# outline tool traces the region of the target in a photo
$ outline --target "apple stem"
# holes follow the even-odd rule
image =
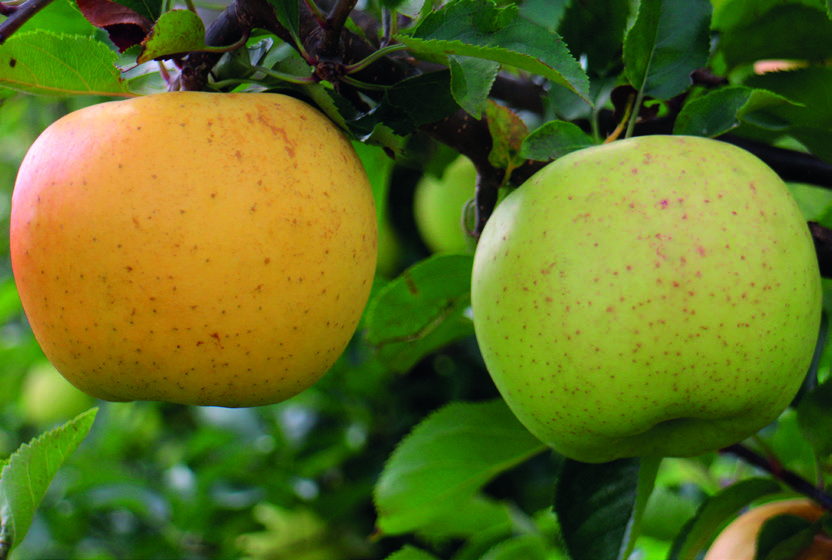
[[[632,137],[637,120],[639,115],[640,109],[644,99],[643,90],[639,89],[636,96],[635,102],[630,107],[629,121],[625,135],[626,139]]]
[[[751,449],[740,444],[735,444],[721,450],[720,453],[729,453],[737,456],[746,462],[767,472],[793,490],[808,497],[828,511],[832,512],[832,498],[821,489],[799,475],[782,467],[778,461],[773,461],[764,457]]]
[[[626,107],[624,115],[619,123],[613,131],[604,141],[605,144],[617,140],[624,128],[630,120],[630,115],[634,109],[636,96],[630,94]],[[626,136],[629,137],[632,132],[631,128],[628,125],[628,131]]]

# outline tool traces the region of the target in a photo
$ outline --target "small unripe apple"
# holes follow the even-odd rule
[[[20,403],[24,420],[36,426],[47,426],[56,422],[68,420],[92,407],[95,402],[92,398],[72,385],[49,363],[42,363],[34,366],[26,373],[20,395]]]
[[[473,321],[486,366],[507,403],[530,431],[564,455],[584,462],[603,462],[629,456],[693,456],[744,440],[777,418],[798,391],[810,363],[819,329],[822,296],[817,259],[807,225],[783,181],[766,165],[746,151],[716,140],[693,137],[651,136],[622,140],[568,154],[545,167],[502,202],[486,224],[476,252],[472,283]]]
[[[220,94],[179,91],[96,105],[72,113],[51,125],[33,144],[20,168],[13,195],[11,218],[11,256],[17,286],[34,334],[50,361],[73,385],[98,398],[115,401],[146,400],[235,407],[270,404],[291,397],[317,381],[337,359],[352,336],[368,298],[376,263],[377,237],[374,202],[367,176],[350,142],[329,119],[305,103],[279,94]]]
[[[463,224],[463,214],[466,204],[475,195],[476,170],[471,160],[464,156],[459,156],[446,167],[441,177],[425,174],[417,185],[414,200],[414,215],[418,230],[428,248],[435,253],[468,252],[471,244],[471,238],[465,230]]]
[[[719,535],[709,548],[703,560],[755,560],[757,550],[757,539],[764,523],[774,517],[781,515],[790,515],[802,518],[810,522],[815,522],[822,516],[825,510],[815,503],[807,499],[798,498],[773,502],[756,507],[741,515],[726,527]],[[819,533],[808,547],[792,560],[827,560],[832,557],[832,539],[825,535]]]

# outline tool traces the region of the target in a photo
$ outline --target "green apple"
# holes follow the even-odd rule
[[[618,141],[568,154],[545,167],[501,203],[486,225],[476,251],[472,282],[473,321],[484,361],[503,397],[527,429],[562,454],[584,462],[603,462],[630,456],[694,456],[743,440],[776,419],[796,393],[810,363],[819,328],[822,295],[817,260],[807,225],[784,183],[770,168],[746,151],[715,140],[680,136],[650,136]]]
[[[467,202],[475,195],[476,170],[471,160],[464,156],[459,156],[446,167],[441,177],[425,174],[417,184],[414,201],[414,215],[418,230],[428,248],[435,253],[468,252],[472,240],[463,227],[463,212]]]
[[[20,403],[24,420],[29,423],[36,426],[46,426],[56,422],[68,420],[93,406],[94,399],[73,386],[50,364],[46,362],[35,365],[27,372],[24,380],[20,397]]]

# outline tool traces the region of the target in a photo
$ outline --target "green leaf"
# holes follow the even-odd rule
[[[520,6],[520,15],[526,19],[530,20],[542,25],[551,30],[556,31],[565,15],[566,10],[572,4],[571,0],[524,0]]]
[[[682,491],[677,487],[671,487],[657,480],[657,484],[647,504],[642,521],[642,535],[664,541],[670,542],[690,518],[695,514],[698,502],[694,493],[686,491],[694,484],[691,479],[686,479],[681,486]]]
[[[189,10],[179,10],[166,11],[156,22],[151,32],[142,44],[142,51],[136,60],[140,64],[151,60],[168,58],[174,55],[206,49],[204,24],[199,16]]]
[[[607,75],[613,72],[618,73],[621,62],[621,47],[631,8],[632,2],[623,2],[619,0],[582,0],[571,2],[564,15],[559,30],[570,51],[577,56],[585,56],[588,72],[592,75]]]
[[[163,0],[114,0],[116,3],[129,8],[135,12],[147,18],[152,21],[156,21],[162,14]]]
[[[745,86],[767,90],[787,99],[792,102],[771,107],[768,112],[781,119],[789,126],[799,126],[823,129],[832,129],[832,72],[832,68],[815,66],[784,72],[774,72],[753,76],[744,81]]]
[[[379,360],[395,371],[407,371],[426,355],[452,342],[473,334],[472,320],[466,315],[470,302],[470,284],[473,256],[467,255],[436,255],[418,263],[382,288],[370,303],[367,312],[367,342],[377,348]]]
[[[0,473],[0,557],[5,558],[8,552],[22,542],[28,531],[35,512],[53,478],[64,462],[77,448],[88,434],[97,413],[97,409],[91,409],[63,425],[41,435],[27,444],[22,445],[11,457]],[[4,545],[9,548],[4,550]]]
[[[437,71],[423,74],[402,80],[386,90],[386,102],[400,112],[408,116],[409,122],[406,128],[397,132],[403,135],[414,131],[420,126],[437,122],[451,115],[459,109],[459,105],[454,99],[450,91],[451,75],[449,71]]]
[[[96,32],[96,28],[81,14],[73,0],[56,0],[37,13],[21,27],[22,33],[37,30],[45,30],[62,34],[91,36]]]
[[[438,560],[436,557],[425,551],[414,547],[410,545],[405,545],[404,547],[386,558],[386,560]]]
[[[299,12],[297,0],[268,0],[274,9],[278,20],[281,25],[288,30],[297,45],[302,45],[299,35]]]
[[[761,16],[747,22],[742,26],[722,33],[717,48],[722,55],[729,69],[747,63],[769,59],[810,60],[823,60],[832,56],[832,23],[820,5],[815,7],[802,4],[787,4],[773,8]]]
[[[821,529],[821,522],[813,523],[799,516],[785,514],[770,518],[763,523],[757,539],[757,548],[755,559],[764,560],[792,560],[799,557],[799,553],[811,545],[815,537]]]
[[[428,523],[422,524],[418,531],[418,535],[431,541],[444,540],[452,538],[469,538],[480,533],[497,528],[504,528],[510,531],[513,524],[512,519],[512,512],[509,505],[478,493],[462,505],[458,511],[448,511],[436,517]],[[465,515],[460,515],[459,511],[464,511]]]
[[[579,127],[572,123],[564,121],[550,121],[539,127],[529,134],[523,141],[520,151],[521,157],[538,161],[550,161],[572,152],[592,146],[594,141]]]
[[[387,155],[380,147],[358,142],[353,142],[353,146],[360,158],[368,176],[371,185],[376,206],[377,218],[380,222],[385,211],[387,204],[387,196],[394,164],[394,160]]]
[[[668,99],[686,91],[690,85],[690,74],[696,69],[704,66],[708,59],[710,48],[709,28],[712,4],[707,0],[640,0],[637,16],[625,37],[623,55],[626,76],[632,86],[646,96],[661,99]]]
[[[512,110],[495,102],[490,100],[486,109],[488,127],[492,140],[492,148],[489,154],[489,162],[495,167],[507,170],[507,180],[513,169],[523,164],[525,159],[520,155],[523,142],[529,133],[524,121]]]
[[[464,544],[453,557],[453,560],[481,560],[485,554],[500,543],[513,537],[516,533],[513,523],[508,525],[495,526],[477,533],[466,540]],[[556,560],[556,557],[550,560]]]
[[[545,450],[546,446],[529,433],[519,422],[501,398],[490,402],[471,404],[457,402],[448,405],[426,418],[400,443],[387,462],[374,492],[375,503],[378,513],[377,529],[387,534],[398,534],[413,531],[447,513],[457,511],[491,479]]]
[[[801,400],[797,407],[798,419],[798,424],[803,437],[811,444],[814,451],[821,460],[828,458],[832,453],[832,408],[830,404],[832,400],[832,378],[830,378],[806,394]]]
[[[546,547],[545,541],[541,535],[532,533],[519,536],[506,540],[493,547],[483,556],[481,560],[515,560],[519,559],[528,560],[550,560]]]
[[[412,18],[416,18],[423,8],[425,4],[425,0],[381,0],[383,5],[389,8],[394,9],[398,12]]]
[[[573,560],[590,560],[605,559],[627,560],[638,536],[641,520],[654,484],[660,460],[635,458],[596,464],[589,464],[568,459],[564,462],[556,484],[554,509],[559,521],[567,551]]]
[[[305,90],[332,119],[362,141],[377,140],[385,147],[399,152],[400,138],[417,130],[420,126],[442,120],[460,109],[450,92],[450,71],[444,70],[408,78],[386,89],[384,96],[380,103],[368,112],[360,112],[345,98],[331,89],[316,84],[312,86],[305,86]],[[329,107],[318,98],[322,96],[330,97]],[[380,130],[385,135],[379,136]]]
[[[813,154],[820,158],[824,159],[828,163],[832,164],[832,130],[826,128],[822,128],[803,126],[805,127],[796,127],[789,130],[789,134],[802,144]]]
[[[451,91],[456,102],[468,113],[478,119],[485,110],[488,96],[492,85],[497,75],[500,65],[496,62],[472,57],[451,55],[448,58],[451,74]]]
[[[712,22],[713,28],[724,32],[736,27],[746,26],[759,20],[769,11],[773,8],[787,3],[792,4],[803,4],[816,7],[822,7],[824,0],[715,0]]]
[[[777,118],[764,118],[761,112],[770,107],[781,105],[796,105],[787,99],[770,91],[740,86],[731,86],[712,91],[687,103],[676,117],[673,134],[713,137],[723,134],[740,125],[740,121],[748,121],[761,126],[770,127],[785,127],[785,121]]]
[[[772,479],[766,478],[751,478],[734,483],[715,495],[711,496],[700,505],[695,516],[689,521],[673,542],[668,560],[694,560],[699,552],[709,544],[718,529],[739,510],[754,501],[764,497],[781,491],[780,485]]]
[[[117,56],[106,44],[86,36],[70,36],[39,30],[34,32],[16,33],[0,46],[0,86],[35,94],[64,96],[73,95],[94,95],[128,97],[132,95],[121,78],[119,71],[114,64]]]
[[[442,9],[429,13],[411,35],[402,35],[395,37],[415,52],[432,55],[444,56],[455,55],[482,58],[534,73],[575,92],[586,100],[589,90],[589,80],[577,61],[571,55],[560,37],[553,31],[517,16],[517,7],[513,5],[501,8],[490,2],[486,3],[475,0],[456,0],[446,4]]]

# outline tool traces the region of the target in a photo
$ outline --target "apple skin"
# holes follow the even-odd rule
[[[446,167],[441,177],[425,174],[417,184],[414,199],[414,215],[418,231],[428,248],[435,253],[471,252],[472,240],[464,230],[462,224],[462,216],[466,203],[475,195],[476,170],[471,160],[464,156],[459,156]]]
[[[756,507],[741,515],[725,528],[718,536],[709,548],[703,560],[754,560],[756,553],[756,542],[763,525],[768,520],[779,515],[790,515],[800,517],[811,522],[818,520],[825,511],[817,504],[807,499],[797,498],[769,503]],[[810,546],[802,551],[794,560],[827,560],[832,557],[832,540],[823,535],[817,535]]]
[[[282,401],[308,388],[330,368],[350,340],[366,303],[374,275],[377,246],[376,212],[368,178],[351,144],[327,118],[305,103],[279,94],[219,94],[178,91],[96,105],[71,113],[50,126],[33,144],[22,163],[13,194],[10,232],[12,265],[23,306],[38,342],[51,362],[74,385],[92,396],[111,401],[147,400],[232,407],[264,405]]]
[[[487,368],[501,393],[518,418],[533,434],[567,457],[586,462],[604,462],[630,456],[693,456],[741,441],[776,419],[800,388],[816,345],[821,309],[820,277],[813,243],[804,219],[781,179],[753,155],[725,143],[697,137],[649,136],[613,142],[569,154],[548,165],[503,201],[486,224],[476,252],[472,281],[472,306],[475,331]]]
[[[87,410],[94,405],[94,400],[88,395],[72,385],[47,361],[34,366],[26,373],[20,395],[20,404],[25,421],[36,426],[47,426],[60,421],[66,421]]]

